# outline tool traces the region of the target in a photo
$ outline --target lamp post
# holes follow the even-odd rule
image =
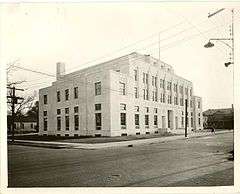
[[[214,45],[213,41],[218,41],[222,43],[231,49],[231,54],[230,61],[225,63],[226,68],[227,67],[231,64],[234,64],[234,9],[231,10],[232,16],[232,21],[230,37],[228,38],[213,38],[209,39],[209,40],[204,46],[205,48],[209,48],[214,47]],[[215,15],[224,10],[224,8],[221,9],[213,13],[208,15],[208,19],[209,18]]]

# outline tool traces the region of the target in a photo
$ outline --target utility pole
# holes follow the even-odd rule
[[[185,103],[185,137],[187,137],[187,126],[188,116],[187,113],[188,115],[187,111],[188,101],[186,98]]]
[[[17,90],[21,91],[25,91],[23,89],[19,89],[14,87],[15,86],[11,87],[10,86],[6,88],[11,90],[10,94],[11,95],[6,97],[11,99],[12,100],[7,103],[11,103],[11,107],[12,111],[11,109],[12,114],[11,123],[11,130],[12,138],[12,142],[14,142],[14,130],[15,114],[15,104],[21,104],[17,102],[19,101],[17,100],[23,100],[25,99],[21,97],[17,97],[15,94],[16,89]]]

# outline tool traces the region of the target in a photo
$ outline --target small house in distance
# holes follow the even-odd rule
[[[16,117],[14,123],[15,134],[16,133],[20,133],[33,132],[37,132],[37,119],[36,117],[26,116],[22,116],[20,117]],[[12,116],[10,115],[7,116],[7,121],[8,133],[12,132],[11,131],[11,124]]]

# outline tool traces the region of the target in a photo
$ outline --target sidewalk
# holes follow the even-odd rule
[[[169,141],[179,140],[182,139],[186,139],[184,135],[178,135],[174,136],[171,136],[155,138],[145,139],[141,139],[125,141],[112,142],[102,143],[79,143],[59,142],[39,141],[19,140],[15,140],[14,144],[20,145],[44,147],[60,149],[60,148],[64,148],[85,149],[96,149],[109,148],[116,147],[131,146],[144,144],[157,143],[161,143]],[[189,134],[188,138],[195,138],[207,136],[214,135],[213,133],[209,132],[195,132]],[[223,130],[215,133],[215,135],[225,133],[233,133],[233,130]]]

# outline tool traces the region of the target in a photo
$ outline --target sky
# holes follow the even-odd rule
[[[225,10],[211,18],[207,18],[208,14],[222,8],[222,4],[166,3],[88,3],[83,3],[25,3],[7,4],[1,5],[0,26],[0,33],[2,40],[0,44],[2,64],[14,64],[31,70],[56,75],[56,63],[60,61],[66,63],[66,74],[71,72],[90,66],[136,51],[143,54],[149,54],[155,57],[159,57],[159,44],[160,46],[160,60],[172,65],[176,74],[193,82],[194,90],[194,95],[201,96],[203,101],[203,110],[211,108],[230,108],[233,101],[233,66],[225,67],[224,63],[229,61],[229,54],[231,50],[218,40],[213,48],[203,48],[210,38],[224,38],[229,37],[229,30],[231,23],[231,16],[230,7],[226,6]],[[15,68],[9,75],[9,81],[25,80],[18,87],[24,88],[26,92],[18,94],[27,96],[37,92],[40,88],[52,85],[51,84],[56,78]]]

